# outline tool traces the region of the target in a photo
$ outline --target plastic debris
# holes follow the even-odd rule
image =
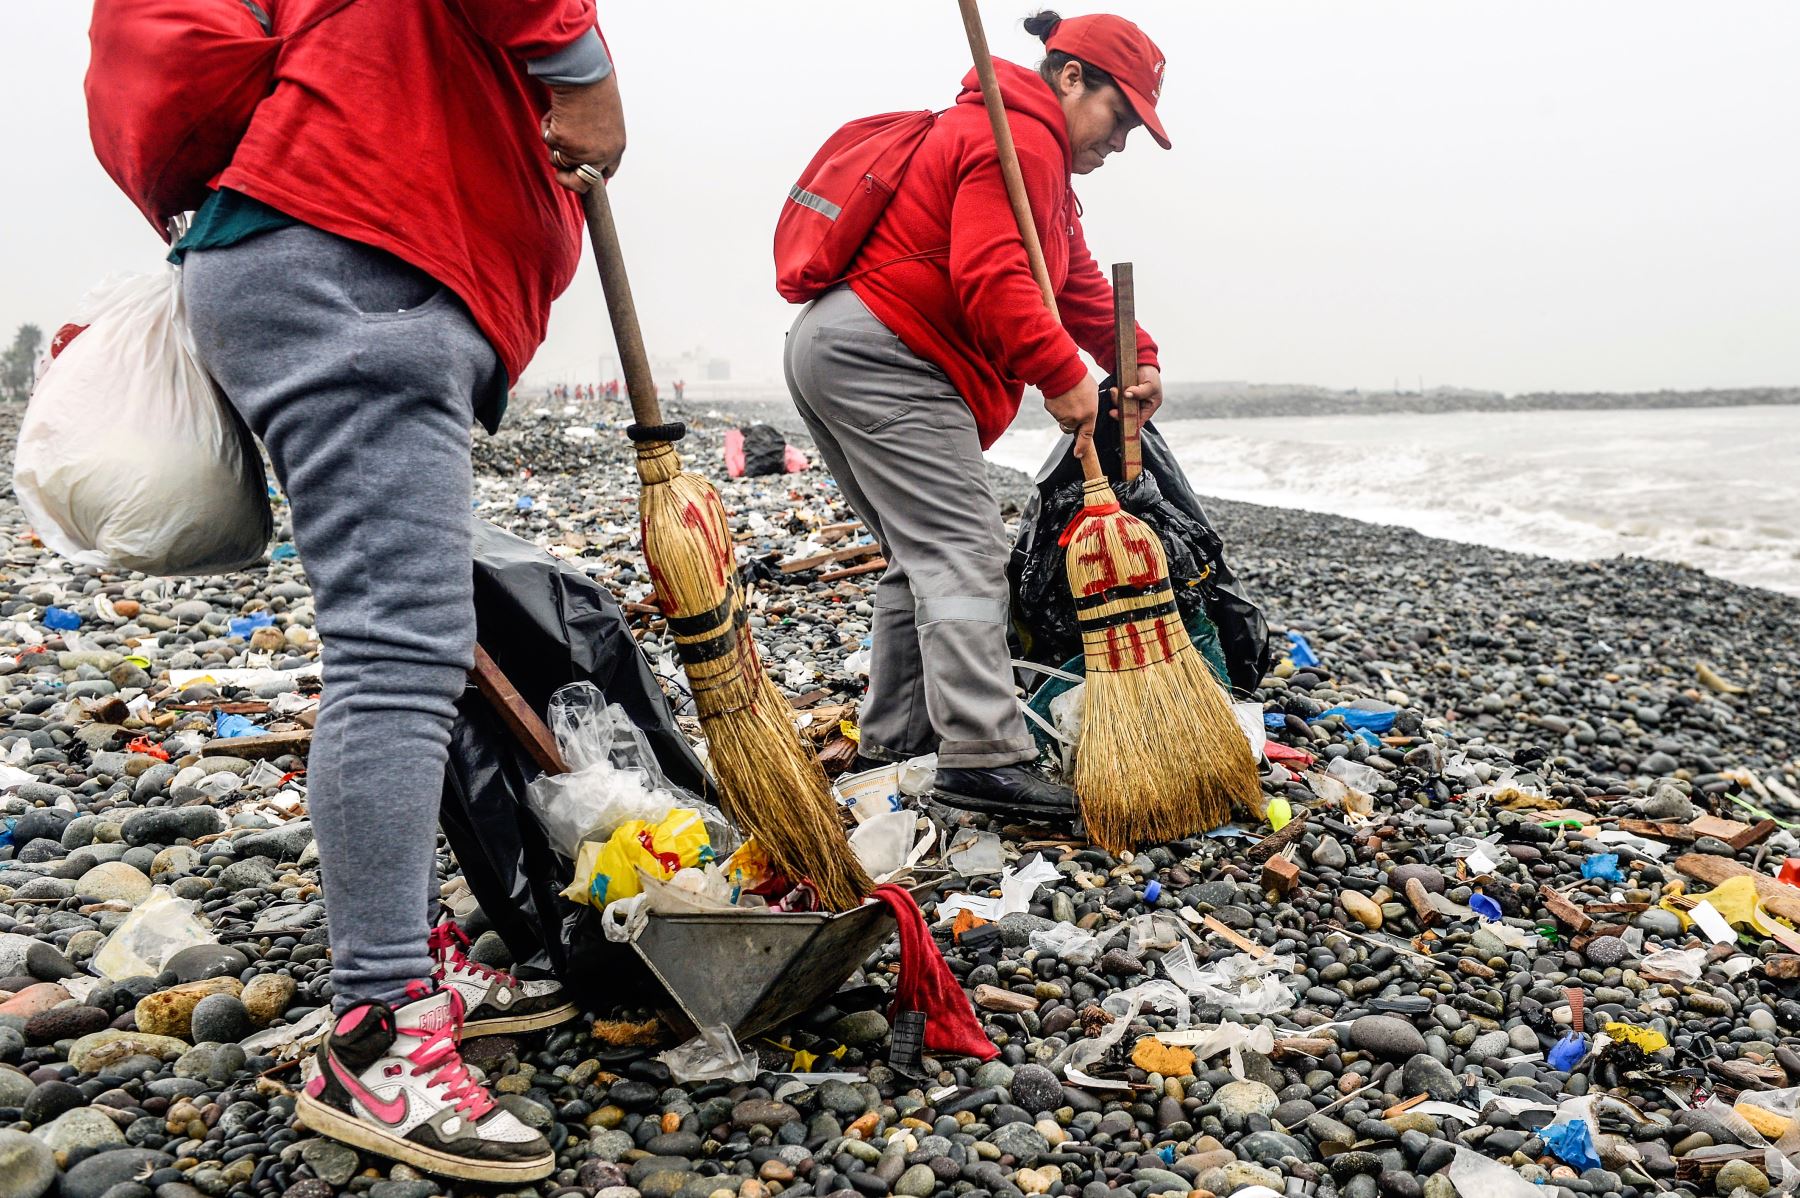
[[[1553,1124],[1539,1133],[1548,1149],[1560,1160],[1579,1169],[1599,1168],[1602,1163],[1595,1146],[1593,1130],[1585,1120],[1576,1119]]]
[[[261,728],[245,716],[220,711],[215,711],[214,734],[216,738],[225,739],[254,735],[260,732]]]
[[[1499,921],[1503,915],[1502,910],[1497,902],[1486,895],[1477,892],[1470,895],[1468,905],[1470,909],[1484,920],[1493,921]]]
[[[1003,843],[999,835],[991,832],[964,829],[959,831],[945,854],[945,864],[965,876],[973,876],[999,873],[1004,867]]]
[[[724,854],[736,846],[727,840],[728,825],[723,816],[686,792],[676,793],[664,777],[646,740],[619,705],[606,703],[604,695],[590,683],[582,682],[561,688],[552,695],[548,706],[549,722],[569,771],[561,775],[541,775],[525,787],[526,803],[556,849],[571,860],[579,854],[584,841],[607,842],[618,828],[631,821],[655,825],[679,807],[699,812],[706,823],[711,851]]]
[[[967,910],[977,918],[994,923],[1010,914],[1019,914],[1028,911],[1030,901],[1040,886],[1059,877],[1057,869],[1039,854],[1002,875],[999,897],[957,894],[946,897],[938,905],[939,923],[951,922],[959,911]]]
[[[1447,1174],[1462,1198],[1542,1198],[1543,1191],[1523,1178],[1513,1169],[1457,1143]]]
[[[1321,662],[1304,634],[1295,630],[1291,630],[1285,633],[1290,645],[1289,657],[1296,667],[1305,668],[1319,665]]]
[[[54,606],[47,606],[43,614],[42,621],[45,627],[60,631],[71,631],[81,628],[82,618],[74,611]]]
[[[1267,1056],[1273,1049],[1273,1031],[1266,1023],[1253,1026],[1237,1023],[1225,1023],[1215,1026],[1156,1033],[1156,1038],[1167,1045],[1190,1048],[1198,1060],[1206,1060],[1223,1052],[1229,1052],[1229,1071],[1240,1080],[1247,1080],[1242,1052],[1247,1049]]]
[[[1647,1054],[1653,1053],[1668,1047],[1669,1042],[1663,1034],[1653,1029],[1619,1022],[1612,1022],[1604,1025],[1604,1030],[1613,1040],[1633,1044]]]
[[[1597,853],[1590,855],[1583,860],[1581,866],[1581,874],[1583,878],[1615,882],[1625,882],[1625,876],[1619,867],[1619,858],[1617,853]]]
[[[752,1081],[760,1071],[758,1055],[753,1051],[746,1053],[726,1026],[703,1028],[693,1038],[674,1048],[661,1053],[656,1058],[668,1067],[674,1080],[681,1084],[724,1080],[740,1083]]]
[[[114,982],[160,973],[168,960],[183,949],[218,943],[210,929],[198,916],[199,904],[177,898],[167,886],[156,886],[115,929],[95,955],[93,965],[97,972]]]
[[[1267,819],[1272,830],[1278,831],[1287,825],[1292,819],[1292,810],[1291,805],[1285,797],[1277,796],[1270,799],[1266,811]]]
[[[1699,979],[1704,963],[1705,949],[1669,949],[1650,954],[1639,963],[1638,970],[1640,974],[1651,977],[1690,983]]]
[[[1189,945],[1184,941],[1163,956],[1161,964],[1169,979],[1201,1002],[1215,1004],[1226,1010],[1242,1016],[1272,1015],[1292,1009],[1295,1001],[1292,991],[1271,974],[1276,971],[1291,972],[1294,959],[1286,956],[1255,957],[1243,952],[1200,969]]]
[[[1578,1031],[1571,1031],[1556,1043],[1549,1051],[1546,1059],[1553,1068],[1565,1072],[1572,1071],[1587,1055],[1589,1046],[1586,1035]]]
[[[228,635],[234,639],[248,639],[257,629],[272,627],[274,623],[273,613],[266,611],[259,611],[247,616],[234,617],[227,621]]]
[[[670,879],[681,869],[711,862],[714,854],[704,822],[697,811],[676,808],[654,824],[641,820],[626,821],[604,840],[584,840],[576,857],[574,879],[562,893],[564,898],[598,908],[639,893],[641,888],[640,871],[653,878]]]
[[[1307,720],[1307,724],[1318,724],[1337,716],[1348,728],[1381,734],[1389,732],[1393,727],[1399,714],[1397,709],[1384,707],[1370,708],[1340,705],[1329,708]]]

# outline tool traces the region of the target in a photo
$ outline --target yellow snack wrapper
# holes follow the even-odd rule
[[[708,833],[698,812],[677,808],[654,825],[639,819],[622,824],[605,842],[585,841],[580,845],[573,881],[562,893],[566,899],[599,908],[642,891],[637,870],[665,881],[683,868],[707,864],[714,859]]]
[[[1653,1053],[1668,1047],[1669,1043],[1665,1036],[1653,1029],[1616,1022],[1604,1024],[1604,1031],[1614,1040],[1633,1044],[1646,1053]]]

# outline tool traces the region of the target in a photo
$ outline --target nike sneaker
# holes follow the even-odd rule
[[[433,975],[438,987],[456,990],[464,1002],[466,1014],[462,1034],[464,1039],[497,1034],[521,1034],[555,1026],[574,1018],[579,1011],[558,982],[551,980],[522,980],[503,970],[475,963],[465,955],[470,943],[462,929],[454,921],[445,921],[431,931],[429,945],[435,963]]]
[[[464,1001],[454,988],[431,989],[419,981],[408,990],[413,1001],[394,1009],[379,1001],[359,1004],[340,1016],[308,1067],[296,1111],[306,1127],[321,1135],[436,1175],[462,1180],[514,1184],[538,1181],[555,1170],[555,1155],[545,1138],[501,1107],[467,1069],[458,1052]]]

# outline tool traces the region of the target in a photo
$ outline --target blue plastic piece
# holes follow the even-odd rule
[[[1547,1061],[1554,1069],[1564,1072],[1572,1071],[1587,1055],[1588,1045],[1586,1035],[1580,1032],[1571,1032],[1553,1046],[1547,1054]]]
[[[282,542],[274,547],[270,554],[271,560],[276,561],[294,560],[298,558],[297,548],[290,542]]]
[[[1472,893],[1469,899],[1468,905],[1474,912],[1486,920],[1497,921],[1502,917],[1502,911],[1497,902],[1484,894]]]
[[[1271,731],[1280,731],[1286,727],[1286,717],[1284,713],[1278,712],[1265,712],[1263,718],[1264,726]]]
[[[12,818],[0,819],[0,847],[5,847],[13,845],[13,829],[17,821]]]
[[[1308,724],[1317,724],[1334,715],[1342,717],[1344,724],[1353,730],[1365,730],[1375,733],[1385,733],[1391,730],[1399,712],[1391,710],[1386,711],[1370,710],[1339,705],[1326,710],[1308,720]]]
[[[60,631],[71,631],[81,628],[82,618],[73,611],[63,608],[50,606],[45,609],[42,619],[44,626],[50,629]]]
[[[529,495],[523,495],[518,498],[515,506],[517,511],[522,512],[526,512],[532,510],[534,503],[533,497]]]
[[[219,738],[233,738],[256,734],[261,731],[258,725],[244,716],[219,711],[215,713],[215,736]]]
[[[1618,865],[1618,854],[1612,853],[1589,854],[1583,861],[1581,867],[1581,873],[1584,878],[1597,879],[1613,882],[1624,882],[1625,877]]]
[[[1320,661],[1304,634],[1291,630],[1286,633],[1291,646],[1289,656],[1295,666],[1304,668],[1319,665]]]
[[[1539,1132],[1546,1146],[1558,1159],[1577,1169],[1599,1168],[1602,1163],[1597,1153],[1591,1129],[1586,1121],[1578,1119],[1563,1123],[1555,1123]]]
[[[273,626],[273,614],[267,611],[259,611],[247,616],[231,618],[228,622],[228,634],[232,639],[248,639],[256,629]]]
[[[1171,1144],[1165,1144],[1158,1151],[1159,1157],[1168,1165],[1172,1165],[1176,1159],[1174,1146]]]
[[[1152,879],[1147,884],[1144,891],[1144,902],[1152,904],[1158,901],[1163,890],[1158,880]]]

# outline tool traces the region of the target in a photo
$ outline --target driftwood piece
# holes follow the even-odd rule
[[[1737,876],[1751,876],[1763,906],[1770,914],[1800,923],[1800,888],[1790,886],[1730,859],[1709,854],[1689,853],[1677,858],[1673,864],[1676,870],[1685,876],[1715,887]]]

